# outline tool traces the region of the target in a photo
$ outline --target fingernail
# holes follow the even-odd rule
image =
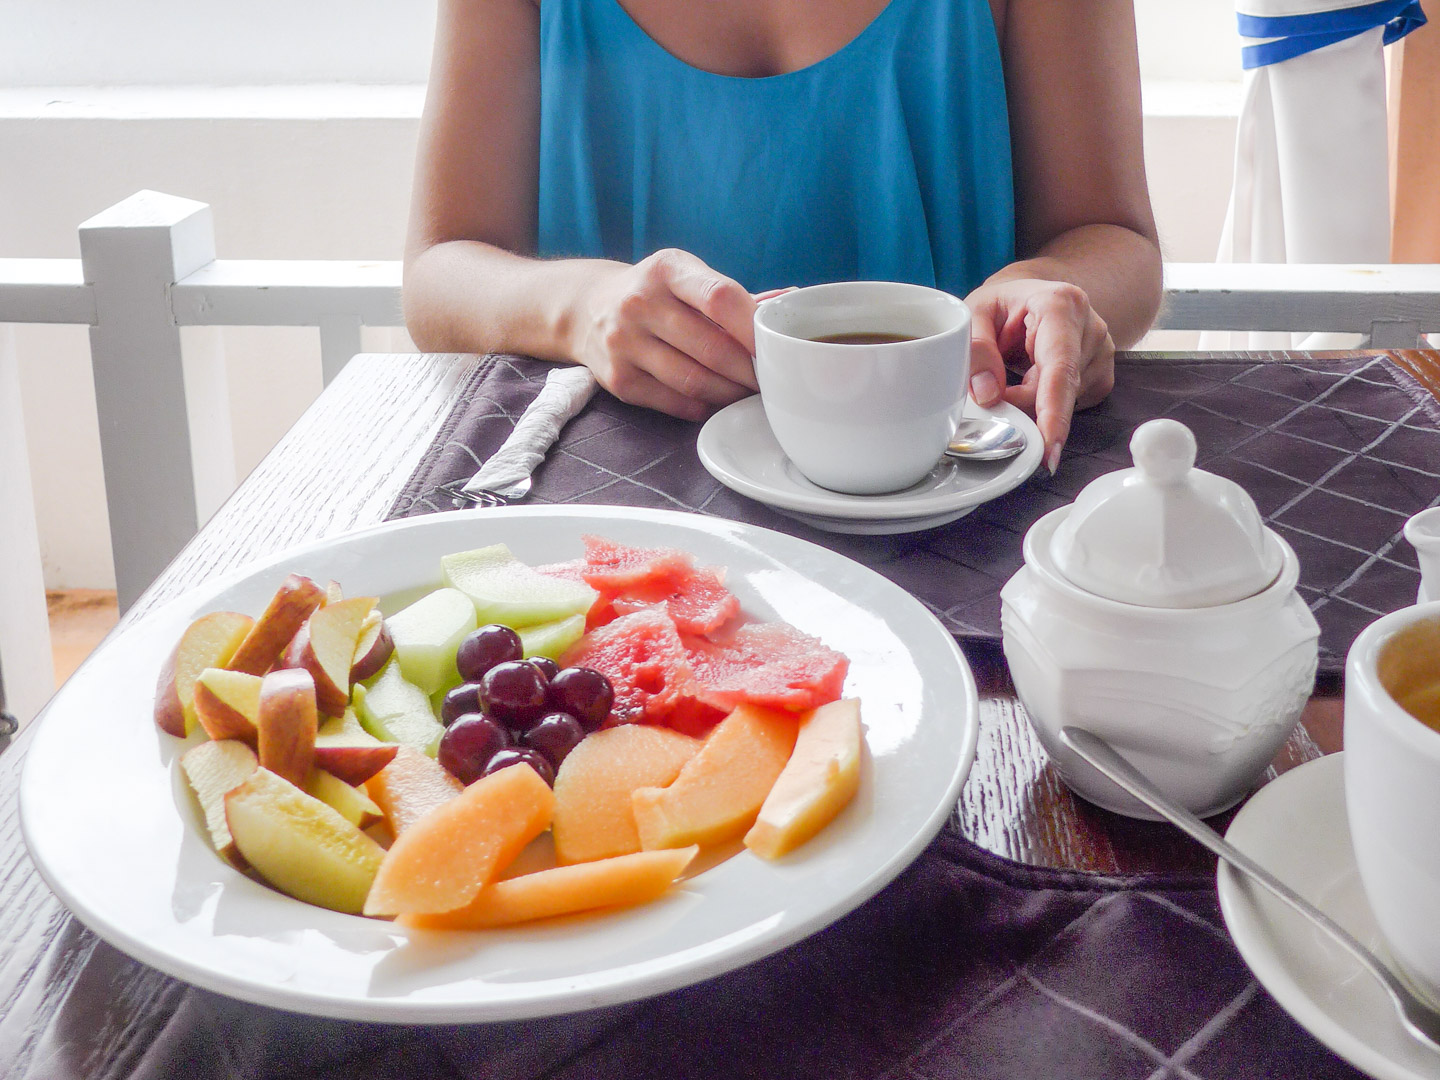
[[[1046,450],[1044,458],[1044,463],[1052,478],[1056,473],[1058,468],[1062,447],[1060,444],[1053,444]]]
[[[999,396],[1001,391],[998,381],[992,372],[986,370],[978,373],[973,376],[970,383],[971,395],[977,403],[983,406],[988,406]]]

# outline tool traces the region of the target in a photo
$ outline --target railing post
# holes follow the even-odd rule
[[[328,386],[353,356],[361,352],[361,322],[352,316],[328,316],[319,320],[323,385]]]
[[[188,402],[180,335],[169,303],[172,283],[214,260],[213,222],[207,204],[144,190],[81,224],[79,234],[84,279],[94,287],[96,322],[90,333],[97,408],[119,607],[124,611],[196,531],[198,524],[190,416],[213,418],[229,410],[214,407],[214,395],[224,394],[223,371],[195,371]]]
[[[4,705],[23,724],[35,715],[54,691],[54,675],[39,542],[20,394],[18,364],[12,327],[0,325],[0,660]]]
[[[1420,339],[1420,323],[1416,320],[1377,319],[1371,322],[1369,341],[1369,347],[1380,349],[1412,349],[1425,345]]]

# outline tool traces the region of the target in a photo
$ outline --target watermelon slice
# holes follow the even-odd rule
[[[709,706],[728,711],[743,703],[793,711],[809,710],[839,698],[848,667],[847,657],[785,623],[747,623],[719,642],[687,634],[682,638],[687,657],[688,679],[684,692]]]
[[[678,583],[693,571],[693,560],[689,554],[675,549],[647,549],[637,548],[600,537],[587,535],[582,538],[586,551],[586,567],[581,574],[584,582],[605,596],[617,595],[631,587],[660,588],[662,582],[669,581]]]
[[[682,634],[712,634],[740,612],[740,603],[723,585],[723,570],[695,566],[689,554],[671,548],[643,549],[588,535],[585,539],[587,557],[578,570],[575,563],[560,563],[543,569],[558,576],[570,577],[578,572],[581,580],[601,594],[589,615],[586,626],[591,629],[647,606],[664,604]]]
[[[578,666],[591,668],[607,676],[612,684],[615,695],[609,723],[661,722],[666,714],[675,708],[690,678],[686,651],[674,623],[661,607],[648,607],[619,618],[589,633],[562,657],[560,664],[565,667]]]
[[[724,586],[722,572],[712,567],[694,568],[678,582],[653,581],[631,586],[609,601],[616,615],[629,614],[651,604],[663,603],[681,634],[704,635],[714,633],[741,611],[738,599]]]

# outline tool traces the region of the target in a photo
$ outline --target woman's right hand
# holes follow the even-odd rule
[[[753,367],[755,298],[735,281],[716,272],[692,253],[667,248],[634,265],[597,262],[595,275],[578,296],[571,330],[571,355],[593,371],[601,385],[622,400],[690,420],[701,420],[714,410],[758,391]]]

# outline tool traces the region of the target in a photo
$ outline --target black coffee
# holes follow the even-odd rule
[[[839,344],[862,345],[889,344],[917,340],[918,336],[914,335],[886,332],[861,331],[820,336],[809,339],[817,342]]]

